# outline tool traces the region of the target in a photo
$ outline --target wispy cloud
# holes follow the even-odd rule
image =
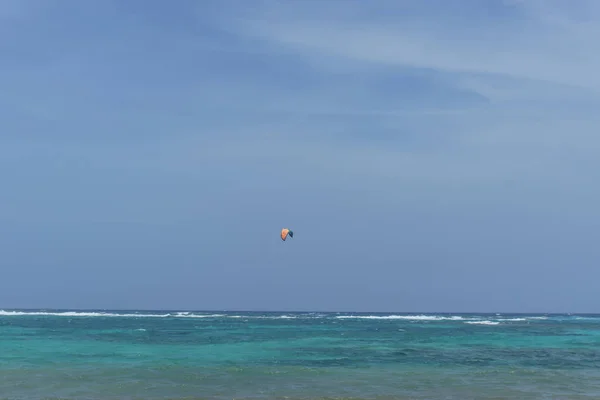
[[[385,150],[393,160],[383,170],[422,175],[424,169],[444,180],[452,170],[458,179],[474,175],[479,179],[492,178],[502,170],[503,179],[555,179],[567,172],[573,179],[592,172],[576,160],[589,159],[600,143],[596,136],[594,127],[600,117],[593,111],[600,105],[598,71],[600,61],[598,41],[600,9],[595,2],[503,2],[497,1],[448,3],[441,1],[407,2],[382,1],[369,3],[329,1],[319,3],[318,12],[314,5],[297,2],[264,1],[260,6],[237,13],[223,13],[220,20],[228,31],[253,38],[276,54],[286,54],[326,76],[341,83],[320,89],[320,93],[331,93],[326,102],[356,113],[371,111],[376,115],[361,131],[363,135],[375,139],[387,130],[397,141]],[[439,141],[441,136],[450,137],[463,145],[445,148],[447,152],[423,157],[406,172],[407,155],[392,150],[403,151],[402,138],[416,133],[423,140]],[[347,129],[345,137],[354,137],[352,128]],[[388,156],[381,152],[374,164]],[[298,106],[298,114],[311,109]],[[359,102],[349,105],[348,98]]]
[[[599,82],[595,72],[600,60],[598,54],[599,44],[595,39],[600,29],[596,21],[600,15],[600,7],[592,1],[579,1],[574,3],[529,1],[517,2],[486,1],[480,2],[465,1],[457,4],[431,0],[420,2],[374,2],[367,6],[353,2],[343,4],[337,1],[323,2],[320,7],[330,10],[317,19],[302,11],[307,5],[277,2],[269,3],[251,15],[236,20],[243,32],[304,52],[309,56],[336,57],[384,66],[428,68],[442,71],[483,75],[496,75],[518,79],[535,80],[598,89]]]
[[[132,146],[155,147],[154,154],[164,155],[148,161],[182,165],[223,161],[285,159],[322,168],[410,177],[430,176],[483,179],[500,175],[508,179],[549,180],[545,170],[579,175],[591,172],[580,168],[576,160],[584,158],[600,143],[593,130],[600,117],[595,111],[600,104],[596,75],[600,62],[597,38],[599,7],[592,1],[565,2],[466,1],[455,4],[432,0],[420,2],[377,1],[368,3],[330,0],[318,3],[259,1],[250,6],[242,2],[183,2],[177,7],[167,7],[158,1],[143,9],[136,2],[44,3],[28,2],[9,15],[22,20],[2,42],[9,49],[3,83],[5,119],[15,122],[4,138],[45,140],[68,136],[70,141],[117,139],[130,147],[111,147],[113,161],[118,153],[131,154]],[[128,158],[138,165],[145,165],[136,158]]]

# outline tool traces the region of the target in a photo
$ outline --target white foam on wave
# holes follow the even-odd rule
[[[486,320],[483,320],[479,321],[466,321],[464,322],[468,324],[479,325],[498,325],[501,323],[498,321],[492,321]]]
[[[418,315],[395,314],[381,315],[366,315],[340,314],[336,315],[317,313],[287,314],[227,314],[205,314],[186,311],[162,313],[103,312],[99,311],[50,311],[0,310],[0,317],[33,316],[82,317],[109,317],[132,318],[219,318],[275,320],[296,319],[315,319],[330,318],[342,320],[393,320],[415,322],[421,321],[425,322],[432,321],[467,321],[478,324],[490,324],[487,322],[520,322],[532,320],[546,320],[548,316],[535,316],[503,317],[479,316],[473,315],[469,316],[424,314]],[[574,318],[590,319],[595,317],[576,317]]]
[[[204,318],[212,318],[223,317],[223,314],[204,314],[182,313],[177,313],[173,314],[169,313],[161,314],[149,314],[127,313],[94,312],[67,311],[61,312],[29,311],[10,311],[0,310],[0,316],[47,316],[70,317],[111,317],[134,318]]]
[[[217,314],[198,314],[191,312],[178,312],[158,314],[148,313],[126,313],[104,312],[70,311],[12,311],[0,310],[0,317],[31,316],[45,316],[68,317],[110,317],[133,318],[216,318],[271,319],[286,319],[309,318],[322,318],[322,316],[316,317],[315,316],[295,315],[239,315]]]
[[[594,316],[578,316],[573,319],[577,320],[590,321],[595,321],[600,320],[600,317]]]
[[[451,316],[447,317],[443,316],[427,315],[388,315],[384,316],[372,315],[343,315],[341,316],[336,316],[337,319],[366,319],[399,320],[428,321],[446,321],[444,320],[459,321],[466,319],[461,316]]]

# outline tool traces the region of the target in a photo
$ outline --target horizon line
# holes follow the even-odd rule
[[[346,314],[350,313],[355,314],[394,314],[398,315],[417,314],[481,314],[485,315],[490,314],[532,315],[538,314],[541,315],[600,315],[600,311],[596,312],[581,312],[533,311],[529,312],[523,311],[427,311],[368,311],[314,310],[262,310],[256,309],[252,310],[246,309],[197,309],[137,308],[63,308],[41,307],[0,307],[0,311],[50,311],[59,312],[63,311],[96,312],[100,311],[105,312],[175,312],[210,313],[287,313],[302,314],[311,313]]]

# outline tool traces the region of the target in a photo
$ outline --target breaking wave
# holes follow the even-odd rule
[[[459,316],[453,316],[445,317],[447,316],[425,315],[389,315],[385,316],[369,315],[345,315],[341,316],[337,316],[336,319],[366,319],[401,320],[428,321],[442,321],[446,320],[455,321],[460,321],[465,319],[465,317]]]
[[[253,319],[272,320],[301,319],[357,320],[404,321],[418,323],[453,321],[479,325],[496,325],[500,323],[528,323],[550,319],[595,319],[599,316],[572,316],[508,315],[494,314],[496,315],[474,314],[457,315],[439,314],[375,314],[309,312],[289,312],[285,313],[269,312],[240,312],[226,311],[218,312],[166,311],[162,312],[142,311],[119,311],[97,310],[84,311],[62,310],[45,310],[0,310],[0,317],[36,316],[41,317],[47,316],[52,317],[68,317],[133,318],[224,318],[249,320]]]
[[[184,312],[157,314],[147,313],[124,313],[102,312],[67,311],[62,312],[60,311],[10,311],[0,310],[0,316],[46,316],[69,317],[111,317],[134,318],[197,318],[215,318],[224,317],[224,314],[197,314]]]

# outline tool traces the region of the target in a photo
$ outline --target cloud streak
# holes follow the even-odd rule
[[[285,8],[280,4],[272,8],[266,6],[252,18],[240,19],[243,32],[304,52],[385,66],[427,68],[455,73],[489,75],[598,89],[595,69],[600,62],[596,37],[598,26],[594,23],[600,15],[599,7],[592,2],[582,1],[567,9],[564,2],[500,2],[496,1],[476,2],[462,2],[456,6],[436,1],[425,1],[418,4],[411,2],[375,2],[370,8],[376,10],[372,19],[343,18],[344,13],[325,13],[332,18],[316,19],[297,17],[296,2]],[[333,1],[326,4],[338,11],[348,5]],[[355,13],[345,13],[358,15],[361,6],[353,3]]]

